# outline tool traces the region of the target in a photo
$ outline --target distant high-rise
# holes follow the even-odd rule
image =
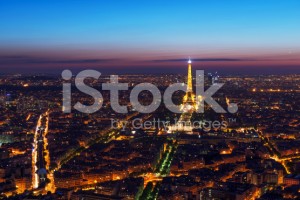
[[[219,77],[218,73],[216,71],[214,74],[210,73],[208,73],[208,81],[211,82],[209,83],[213,85],[214,84],[218,83]]]
[[[212,84],[214,84],[218,83],[219,79],[219,76],[217,72],[215,72],[215,73],[212,77]]]

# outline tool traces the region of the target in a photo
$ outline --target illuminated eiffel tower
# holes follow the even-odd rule
[[[188,68],[187,85],[187,90],[185,95],[183,99],[183,103],[181,109],[185,112],[193,112],[195,109],[196,104],[195,101],[195,94],[193,93],[192,78],[192,62],[189,58],[188,63]]]
[[[191,121],[191,118],[193,113],[196,109],[196,106],[195,95],[193,91],[192,80],[192,63],[190,59],[188,61],[188,69],[187,84],[187,88],[185,96],[183,98],[183,102],[181,105],[181,109],[182,113],[179,119],[176,124],[169,127],[169,131],[172,132],[183,132],[191,134],[193,129]]]

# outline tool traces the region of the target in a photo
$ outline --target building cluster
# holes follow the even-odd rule
[[[104,99],[102,108],[98,112],[91,114],[85,114],[72,109],[71,113],[62,113],[62,80],[54,77],[35,76],[25,77],[20,75],[0,76],[0,199],[131,199],[201,199],[205,200],[220,199],[300,199],[300,192],[300,148],[300,105],[300,75],[266,76],[222,76],[212,73],[206,80],[206,88],[219,82],[226,84],[214,96],[217,102],[225,108],[232,102],[238,104],[238,113],[215,113],[208,105],[204,113],[194,113],[190,116],[192,121],[201,121],[208,124],[207,128],[196,127],[189,134],[179,131],[170,133],[162,123],[166,121],[171,124],[180,118],[180,114],[174,113],[165,108],[163,104],[155,112],[148,114],[136,112],[130,103],[129,98],[132,86],[144,82],[154,83],[163,93],[170,84],[185,82],[185,75],[121,75],[118,82],[129,83],[130,90],[120,92],[119,103],[128,107],[129,113],[117,113],[111,108],[109,91],[101,91]],[[44,125],[38,125],[39,117],[49,112],[49,126],[45,138],[37,138],[47,142],[42,154],[45,158],[47,169],[46,186],[35,187],[37,169],[34,151],[36,128]],[[93,104],[93,98],[72,87],[72,105],[79,101],[85,104]],[[101,90],[100,84],[109,81],[109,76],[101,76],[100,80],[88,80],[87,83]],[[151,95],[143,92],[139,97],[140,101],[147,105],[151,100]],[[177,91],[173,97],[174,103],[180,104],[185,94]],[[226,126],[212,127],[211,122],[226,122]],[[144,126],[146,121],[157,122],[148,127]],[[136,128],[133,123],[142,123]],[[53,186],[50,191],[47,184]],[[112,128],[112,119],[115,123]]]

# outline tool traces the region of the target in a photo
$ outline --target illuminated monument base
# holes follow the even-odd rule
[[[192,134],[193,132],[193,128],[191,124],[191,121],[183,121],[179,120],[176,124],[168,127],[168,131],[169,133],[182,132],[189,134]],[[184,115],[183,113],[182,115]],[[181,117],[180,118],[181,120]]]

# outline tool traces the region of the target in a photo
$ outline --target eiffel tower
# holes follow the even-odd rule
[[[194,112],[195,110],[196,103],[195,102],[195,94],[193,93],[192,78],[192,62],[189,58],[188,63],[188,71],[187,84],[187,88],[186,93],[183,99],[183,101],[182,108],[184,112]]]
[[[195,95],[193,91],[192,78],[192,62],[189,58],[188,63],[188,69],[187,84],[187,88],[186,93],[183,98],[183,101],[180,108],[182,112],[182,113],[177,123],[168,127],[170,133],[171,132],[184,132],[190,134],[192,134],[193,129],[191,121],[192,114],[196,111],[197,107],[196,102]]]
[[[191,118],[193,113],[196,109],[196,107],[195,94],[193,93],[192,80],[192,63],[190,59],[188,61],[188,69],[187,84],[187,88],[185,96],[183,98],[183,102],[181,105],[181,109],[182,113],[179,119],[175,125],[169,126],[169,131],[172,132],[184,132],[190,134],[192,134],[193,126],[192,128]]]

